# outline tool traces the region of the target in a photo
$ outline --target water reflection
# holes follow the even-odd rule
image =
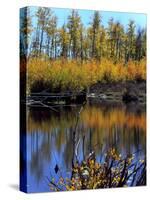
[[[76,115],[81,106],[74,106],[70,107],[57,107],[58,112],[54,112],[47,108],[47,109],[33,108],[28,110],[28,134],[27,136],[28,152],[27,156],[28,160],[28,180],[29,192],[46,191],[50,191],[46,181],[46,177],[54,176],[57,180],[57,176],[54,169],[57,163],[63,176],[69,176],[71,171],[73,152],[73,137],[72,135],[76,120]],[[141,149],[136,155],[137,159],[145,155],[146,129],[146,118],[145,111],[141,108],[133,106],[129,107],[123,106],[101,105],[86,105],[81,113],[79,123],[77,129],[77,141],[79,141],[78,156],[78,160],[83,160],[85,156],[93,150],[96,152],[96,157],[99,162],[100,156],[103,151],[108,149],[113,146],[116,147],[121,154],[133,153]]]

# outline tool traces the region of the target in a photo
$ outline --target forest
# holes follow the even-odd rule
[[[85,26],[77,10],[71,10],[67,19],[61,27],[58,24],[58,19],[54,12],[49,8],[38,8],[34,15],[30,12],[30,8],[25,8],[21,14],[20,31],[21,31],[20,40],[21,70],[24,74],[24,69],[27,62],[28,78],[28,92],[35,91],[41,91],[48,88],[52,91],[80,91],[89,87],[98,82],[113,82],[133,80],[134,81],[142,81],[146,79],[146,29],[138,27],[136,23],[132,20],[129,21],[127,27],[112,18],[108,21],[107,27],[104,26],[102,17],[99,11],[94,11],[92,16],[89,19],[89,23]]]

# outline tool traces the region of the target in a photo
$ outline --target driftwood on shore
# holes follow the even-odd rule
[[[79,103],[83,103],[86,99],[86,93],[85,91],[77,92],[63,92],[55,93],[45,92],[41,91],[43,92],[32,93],[27,97],[26,101],[27,105],[32,107],[35,106],[49,106],[49,104],[62,104]]]

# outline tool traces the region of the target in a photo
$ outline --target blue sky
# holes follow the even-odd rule
[[[115,18],[114,19],[114,21],[118,21],[125,26],[126,29],[129,20],[134,20],[137,28],[141,27],[142,28],[146,28],[147,18],[146,14],[140,13],[134,13],[120,12],[104,11],[100,11],[100,12],[102,19],[102,23],[106,28],[108,23],[108,22],[111,17]],[[58,20],[58,25],[59,27],[63,25],[67,20],[68,15],[71,13],[71,9],[66,9],[52,8],[53,13],[57,16]],[[78,10],[78,12],[81,17],[82,23],[86,26],[88,26],[90,21],[92,20],[92,18],[94,11],[90,10]],[[31,7],[30,10],[32,14],[33,15],[34,15],[38,7]],[[34,17],[33,20],[35,24],[36,19]]]

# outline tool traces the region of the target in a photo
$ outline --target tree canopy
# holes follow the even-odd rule
[[[146,56],[146,30],[143,28],[136,29],[136,25],[134,21],[130,20],[126,29],[119,21],[115,21],[112,17],[108,22],[108,26],[104,27],[100,13],[101,12],[95,11],[91,19],[89,18],[89,24],[90,25],[86,26],[82,23],[82,19],[79,14],[77,10],[72,10],[69,15],[67,19],[62,26],[58,26],[58,18],[50,8],[38,8],[35,16],[31,16],[30,12],[28,7],[24,12],[27,17],[23,17],[22,24],[21,32],[23,33],[25,39],[30,44],[28,47],[28,57],[37,57],[44,56],[51,59],[63,58],[68,59],[74,59],[87,60],[94,59],[100,62],[102,58],[112,59],[114,63],[122,61],[126,64],[130,60],[139,61]],[[21,44],[21,52],[26,54],[25,51],[25,46]],[[33,26],[32,21],[32,17],[36,17],[36,25]]]

